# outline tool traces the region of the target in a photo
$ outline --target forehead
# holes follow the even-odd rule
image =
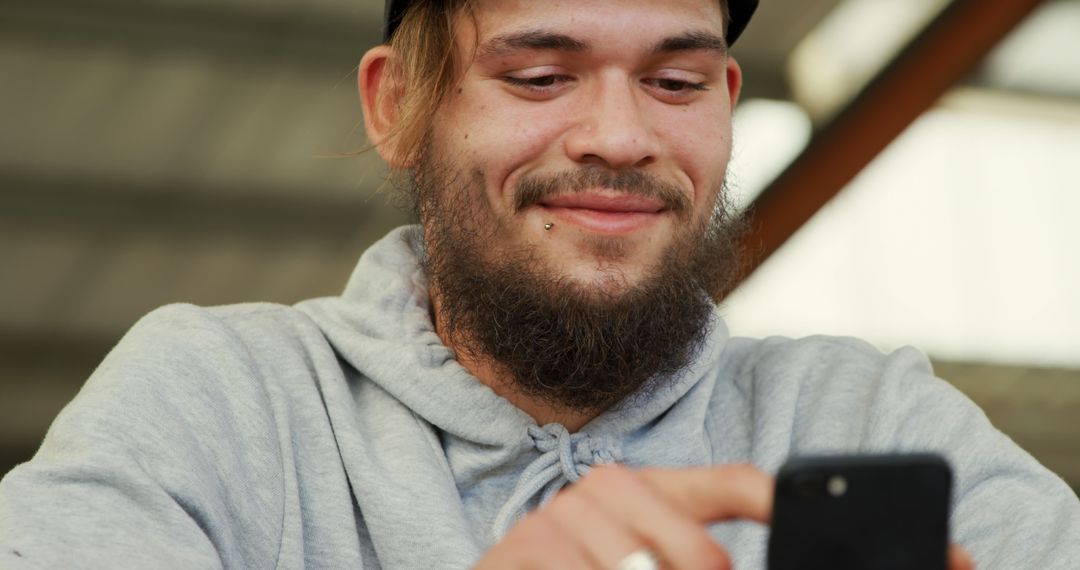
[[[617,41],[621,44],[651,43],[655,37],[681,33],[688,29],[709,30],[723,37],[724,18],[720,0],[473,0],[473,18],[458,19],[459,26],[476,27],[473,34],[479,44],[489,38],[509,32],[524,30],[550,30],[574,36],[593,36]]]

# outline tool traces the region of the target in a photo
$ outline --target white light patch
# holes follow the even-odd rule
[[[986,79],[995,87],[1061,94],[1080,95],[1080,16],[1080,2],[1059,2],[1046,2],[998,47],[990,56],[985,66]]]
[[[807,109],[816,121],[824,120],[838,109],[858,91],[947,4],[949,0],[846,0],[839,3],[825,19],[798,44],[789,61],[788,74],[795,99]]]
[[[804,149],[812,134],[812,126],[807,115],[799,106],[789,102],[753,98],[737,106],[733,119],[734,145],[729,178],[729,185],[736,208],[742,210]]]
[[[1038,100],[1020,99],[1010,106],[952,95],[943,106],[924,115],[803,228],[724,303],[733,334],[758,337],[776,334],[798,337],[819,333],[862,337],[886,350],[912,343],[937,358],[994,363],[1080,367],[1080,237],[1080,167],[1080,103],[1050,105],[1038,112]]]

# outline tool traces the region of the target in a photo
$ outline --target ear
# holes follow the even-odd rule
[[[403,168],[407,167],[398,155],[393,134],[397,118],[396,111],[402,95],[402,89],[393,73],[389,71],[395,53],[388,45],[379,45],[366,52],[361,61],[358,70],[358,86],[367,137],[378,153],[391,168]]]
[[[742,73],[741,68],[736,60],[729,56],[727,59],[727,69],[726,73],[727,83],[731,104],[733,110],[738,100],[741,92],[742,84]]]

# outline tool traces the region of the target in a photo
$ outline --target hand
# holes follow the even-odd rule
[[[546,506],[526,516],[478,563],[477,570],[532,569],[614,569],[628,554],[647,547],[662,560],[665,568],[684,569],[730,568],[730,558],[725,550],[712,539],[706,528],[708,523],[737,518],[768,522],[772,507],[773,479],[748,464],[677,470],[650,469],[634,471],[623,466],[596,466],[577,483],[561,492]]]
[[[967,552],[961,547],[955,544],[950,547],[948,554],[948,566],[949,570],[974,570],[974,564]]]
[[[706,529],[708,523],[743,517],[767,524],[772,509],[773,479],[750,465],[736,465],[680,470],[649,469],[637,471],[614,465],[595,467],[577,484],[561,492],[546,506],[526,516],[477,565],[476,570],[545,569],[614,569],[628,554],[647,547],[661,558],[664,567],[676,570],[709,568],[730,569],[729,554],[711,538]],[[964,550],[954,545],[949,549],[948,570],[973,570],[971,559]]]

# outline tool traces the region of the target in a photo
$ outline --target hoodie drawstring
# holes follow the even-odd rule
[[[546,504],[565,484],[577,482],[595,464],[613,463],[618,460],[617,453],[610,449],[593,449],[588,433],[570,434],[562,424],[548,424],[542,427],[534,426],[529,428],[528,432],[541,456],[534,460],[522,473],[510,497],[498,513],[492,530],[495,543],[524,515],[525,508],[530,499],[546,487],[540,505]]]

